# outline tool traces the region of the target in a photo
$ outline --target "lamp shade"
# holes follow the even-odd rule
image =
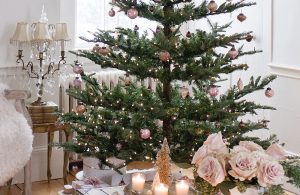
[[[57,23],[55,28],[55,32],[54,39],[56,41],[69,41],[70,39],[68,34],[67,25],[66,23]]]
[[[37,22],[39,23],[34,23],[33,26],[33,37],[32,41],[35,42],[48,42],[52,40],[50,34],[49,35],[48,24],[46,23]]]
[[[19,44],[21,43],[25,43],[30,41],[29,31],[29,27],[28,23],[23,22],[19,22],[18,24],[17,22],[17,26],[15,31],[11,39],[10,40],[11,43]]]

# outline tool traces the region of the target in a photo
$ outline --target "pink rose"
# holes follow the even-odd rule
[[[262,187],[266,187],[272,185],[276,185],[283,184],[284,180],[284,170],[282,166],[278,162],[274,161],[270,161],[266,160],[266,161],[260,163],[260,165],[258,169],[258,182]]]
[[[208,146],[206,145],[202,145],[204,146],[200,147],[194,155],[192,160],[192,164],[197,164],[195,165],[199,166],[203,159],[207,156],[208,156]]]
[[[234,153],[247,152],[251,152],[251,151],[244,147],[239,145],[238,145],[236,146],[235,146],[231,149],[231,153],[234,154]]]
[[[257,160],[251,153],[245,152],[241,152],[235,154],[230,158],[229,163],[231,166],[232,170],[229,171],[229,174],[235,178],[241,180],[239,181],[250,180],[256,176],[257,168]]]
[[[268,160],[272,160],[272,157],[268,155],[265,151],[255,151],[250,154],[255,158],[256,158],[258,164],[262,161]]]
[[[263,151],[263,148],[259,145],[251,141],[240,141],[239,144],[239,146],[241,146],[251,151],[251,152],[256,151]]]
[[[208,182],[213,186],[215,186],[224,181],[226,173],[224,169],[225,163],[223,164],[217,159],[211,156],[206,156],[208,157],[205,157],[199,166],[197,170],[198,175],[202,178]]]
[[[267,154],[271,156],[276,160],[283,160],[285,158],[286,154],[286,153],[282,147],[280,145],[276,144],[271,144],[273,145],[270,145],[266,151]]]
[[[222,137],[222,135],[221,132],[217,133],[209,135],[207,139],[203,144],[208,146],[208,152],[223,153],[228,153],[228,149],[225,142],[224,141]]]

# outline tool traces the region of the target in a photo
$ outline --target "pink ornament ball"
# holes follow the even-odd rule
[[[213,85],[212,86],[211,85],[208,91],[208,92],[211,97],[215,97],[219,94],[219,90],[217,86]]]
[[[134,19],[137,18],[138,14],[138,13],[137,9],[133,8],[132,8],[127,11],[127,15],[130,19]]]
[[[233,47],[229,50],[228,55],[231,59],[234,59],[238,56],[239,52],[234,48],[236,47]]]
[[[73,67],[73,72],[76,74],[81,74],[83,71],[82,65],[81,64],[77,62],[77,64],[76,62],[74,66]]]
[[[108,55],[110,51],[109,50],[108,48],[104,47],[103,47],[99,50],[99,54],[103,55],[104,56]]]
[[[76,77],[74,81],[73,82],[74,87],[81,87],[82,81],[79,77]]]
[[[143,139],[149,139],[151,134],[149,129],[141,129],[140,132],[140,137]]]
[[[238,90],[241,91],[244,89],[244,85],[243,82],[241,78],[240,77],[237,83]]]
[[[122,148],[122,145],[123,144],[120,143],[116,144],[116,147],[119,152]]]
[[[76,107],[76,112],[80,114],[83,114],[86,110],[86,109],[85,105],[81,104]]]
[[[170,53],[166,51],[162,51],[161,53],[160,51],[159,58],[160,60],[164,62],[167,62],[170,58]]]
[[[163,120],[157,119],[155,121],[156,126],[160,128],[164,127],[163,126]]]
[[[269,87],[268,87],[265,92],[266,97],[270,98],[274,96],[274,91]]]
[[[116,13],[112,7],[111,9],[108,13],[108,14],[110,17],[114,17]]]

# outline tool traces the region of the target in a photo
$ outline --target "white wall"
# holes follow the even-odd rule
[[[8,0],[0,0],[0,69],[1,75],[8,73],[12,74],[12,71],[4,70],[3,67],[14,67],[17,65],[15,64],[17,48],[9,45],[9,40],[14,32],[17,23],[22,21],[27,22],[30,24],[37,21],[40,17],[42,6],[45,5],[45,10],[48,16],[49,23],[55,23],[60,21],[60,0]],[[47,135],[39,134],[35,135],[34,144],[34,150],[32,155],[33,161],[32,160],[33,181],[46,179],[46,162],[47,151],[46,153]],[[53,178],[62,178],[62,165],[63,159],[61,150],[53,149],[52,160],[52,172]],[[22,80],[23,76],[19,73],[13,72],[13,76],[6,75],[1,77],[0,81],[8,84],[12,88],[24,88],[27,83],[27,79]],[[13,181],[17,183],[22,182],[22,172]],[[48,95],[48,98],[57,101],[57,99]],[[28,53],[26,53],[28,57]]]
[[[279,75],[278,79],[274,82],[273,86],[276,90],[276,94],[272,101],[278,110],[271,113],[272,123],[272,128],[279,136],[284,143],[286,143],[286,148],[291,151],[300,154],[299,140],[300,136],[299,130],[300,108],[299,97],[300,99],[300,92],[299,88],[300,84],[300,60],[299,49],[300,41],[298,37],[300,29],[296,19],[300,17],[300,14],[297,8],[300,6],[300,2],[297,0],[280,1],[282,0],[273,0],[270,4],[273,11],[272,23],[271,30],[272,28],[271,52],[272,50],[271,60],[269,64],[271,68],[272,73]],[[282,9],[284,5],[288,5],[288,13],[282,13]]]
[[[21,0],[0,0],[0,30],[1,28],[0,35],[0,67],[15,66],[15,62],[16,48],[11,47],[8,43],[10,38],[14,31],[17,23],[22,21],[27,22],[30,24],[39,20],[41,13],[42,6],[45,5],[45,10],[48,16],[49,23],[54,23],[59,22],[60,18],[60,1],[58,0],[25,0],[19,1]]]
[[[275,96],[271,99],[264,97],[264,90],[248,96],[247,99],[252,100],[259,103],[276,107],[277,111],[263,112],[258,112],[261,117],[271,120],[270,126],[271,132],[259,131],[259,135],[264,137],[271,133],[276,133],[282,143],[286,143],[286,149],[295,153],[300,153],[300,148],[298,145],[300,134],[298,131],[298,123],[300,116],[300,105],[299,101],[300,95],[300,90],[296,90],[300,87],[300,66],[298,65],[300,60],[299,50],[300,40],[298,37],[299,28],[296,22],[296,18],[299,18],[300,14],[297,9],[300,5],[299,0],[290,0],[286,1],[278,0],[269,0],[265,1],[256,1],[257,5],[252,7],[248,7],[231,14],[219,16],[210,17],[211,21],[216,21],[222,24],[233,21],[232,28],[229,29],[229,33],[248,31],[249,30],[254,31],[255,40],[250,43],[243,42],[245,50],[254,48],[263,50],[263,53],[250,56],[244,56],[236,62],[247,63],[250,67],[248,71],[233,73],[232,77],[228,77],[230,82],[223,85],[222,92],[229,86],[236,83],[240,76],[245,84],[251,76],[263,76],[271,74],[275,74],[279,75],[276,81],[270,85],[275,91]],[[196,22],[191,22],[189,26],[190,32],[197,28],[202,28],[207,26],[205,21],[200,23]],[[235,18],[241,11],[247,16],[247,20],[241,23]],[[281,9],[289,4],[288,14]],[[216,0],[217,4],[221,4],[224,0]],[[197,3],[202,2],[201,0],[196,0]]]
[[[231,85],[236,85],[239,78],[243,80],[244,86],[248,83],[251,76],[257,77],[260,76],[267,76],[270,72],[268,66],[267,66],[270,54],[269,49],[268,38],[266,30],[268,30],[262,27],[270,21],[263,20],[266,18],[266,14],[264,10],[265,6],[263,1],[256,1],[258,5],[254,6],[245,8],[243,10],[237,10],[230,14],[224,14],[216,16],[210,16],[209,18],[213,23],[217,22],[219,25],[224,25],[232,21],[233,22],[230,28],[228,28],[226,34],[230,35],[231,34],[252,31],[255,38],[250,42],[242,41],[234,46],[238,48],[243,45],[244,45],[243,51],[250,51],[255,49],[258,50],[264,50],[264,52],[253,55],[245,56],[241,57],[237,60],[232,62],[236,64],[243,63],[247,63],[250,68],[246,71],[237,71],[230,75],[223,76],[223,78],[227,78],[229,80],[222,83],[220,90],[221,93],[225,93]],[[251,101],[266,105],[271,105],[271,100],[264,96],[264,91],[259,91],[249,95],[246,98]],[[200,22],[190,22],[188,27],[192,32],[196,29],[208,29],[207,21],[205,19]],[[255,121],[265,119],[269,119],[269,111],[258,111],[259,116],[250,116],[242,117],[241,120],[246,120],[251,119]],[[241,13],[241,11],[247,16],[247,19],[242,23],[237,20],[237,15]],[[269,131],[261,130],[254,133],[262,137],[265,137],[269,135]],[[225,53],[230,49],[230,48],[225,49],[217,49]],[[220,5],[220,4],[224,2],[223,0],[217,0],[216,3]],[[202,2],[201,0],[195,0],[198,4]]]

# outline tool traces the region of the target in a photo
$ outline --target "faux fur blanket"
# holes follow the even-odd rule
[[[8,101],[4,96],[4,90],[8,88],[0,83],[0,187],[4,184],[16,174],[23,168],[30,158],[32,150],[32,145],[33,139],[32,130],[28,124],[26,119],[21,113],[17,112],[13,101]]]

